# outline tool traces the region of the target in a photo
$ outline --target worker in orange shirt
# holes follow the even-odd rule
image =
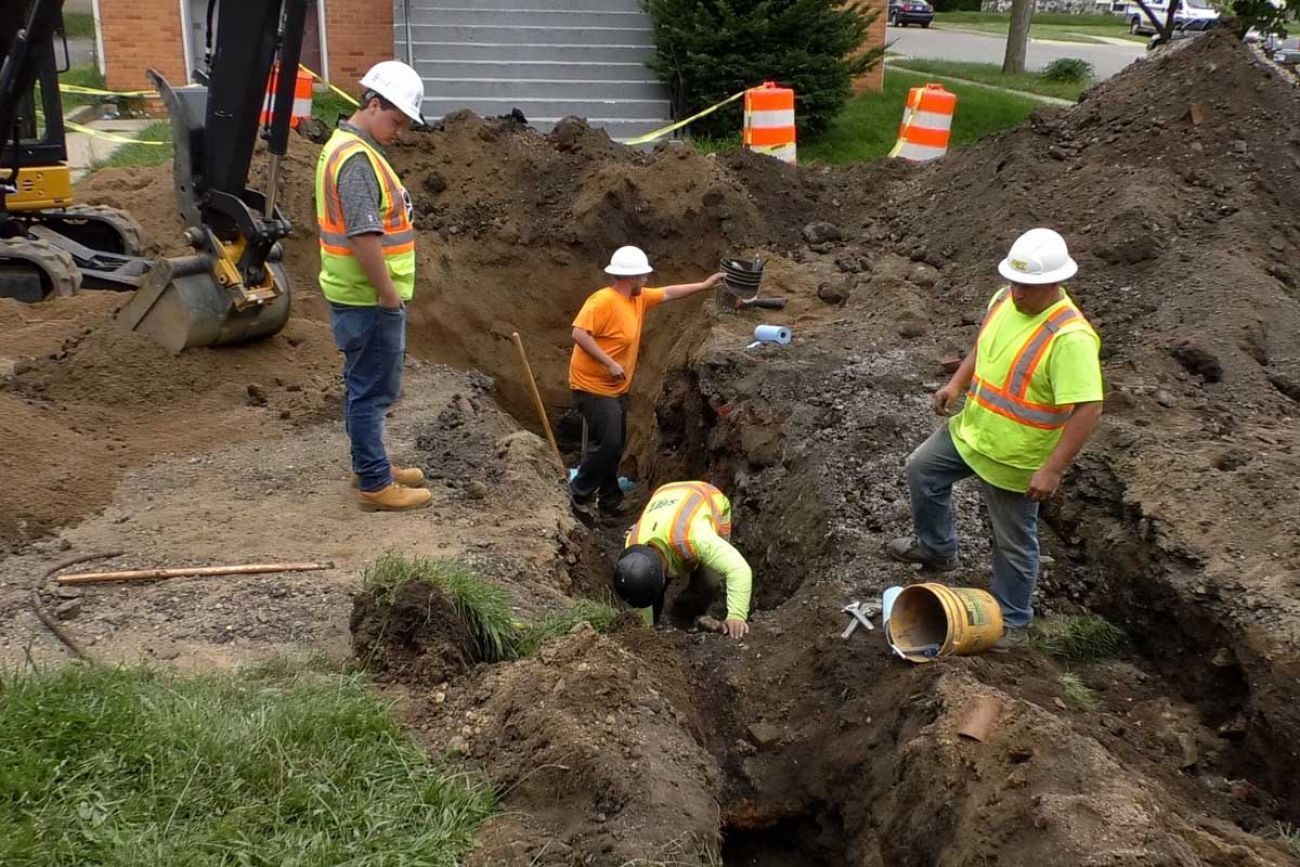
[[[570,483],[570,494],[575,510],[588,515],[592,499],[596,497],[601,513],[618,515],[627,511],[618,479],[626,438],[627,396],[635,370],[645,312],[665,301],[684,298],[713,287],[725,278],[723,273],[716,273],[703,282],[648,289],[645,282],[652,269],[644,252],[635,246],[624,246],[615,251],[605,272],[615,278],[611,286],[600,289],[588,297],[574,321],[572,331],[574,345],[568,374],[575,407],[582,414],[587,430],[587,442],[577,474]]]

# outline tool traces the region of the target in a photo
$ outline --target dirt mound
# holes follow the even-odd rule
[[[505,812],[483,830],[472,863],[487,865],[620,865],[645,858],[670,863],[715,847],[718,826],[714,794],[718,781],[713,761],[689,732],[695,727],[692,707],[676,703],[691,693],[671,651],[648,660],[624,647],[618,634],[603,638],[586,626],[567,637],[548,641],[532,659],[484,668],[431,694],[425,688],[408,699],[407,710],[417,731],[433,752],[463,756],[484,769],[501,789]],[[642,631],[633,640],[641,643],[647,638]]]
[[[367,669],[383,679],[398,679],[413,683],[437,684],[464,672],[475,660],[475,644],[473,635],[446,594],[433,585],[417,582],[406,582],[399,587],[391,600],[379,597],[374,592],[364,591],[355,597],[349,623],[353,653]]]

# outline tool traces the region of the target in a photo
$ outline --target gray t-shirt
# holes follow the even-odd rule
[[[339,173],[338,192],[348,237],[366,234],[383,234],[383,224],[380,212],[382,201],[380,183],[368,158],[361,152],[346,159]],[[339,128],[357,136],[383,155],[383,150],[369,134],[346,122],[341,122]]]

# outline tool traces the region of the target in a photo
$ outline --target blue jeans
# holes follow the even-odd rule
[[[992,528],[993,573],[991,591],[1001,607],[1005,626],[1025,628],[1033,619],[1032,599],[1039,568],[1039,544],[1037,535],[1038,505],[1023,494],[995,487],[981,480],[982,494]],[[909,456],[906,463],[915,531],[920,544],[940,557],[956,556],[958,540],[952,517],[951,493],[953,484],[974,474],[955,448],[946,423]]]
[[[364,491],[376,491],[392,483],[391,466],[383,445],[384,417],[400,391],[405,345],[406,309],[390,310],[376,306],[350,306],[331,304],[331,321],[336,347],[344,356],[344,413],[346,429],[351,443],[352,468],[359,478],[359,488]]]

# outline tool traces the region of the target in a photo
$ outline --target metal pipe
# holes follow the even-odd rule
[[[411,0],[403,0],[405,38],[406,46],[406,61],[408,65],[414,67],[413,46],[413,41],[411,19]]]
[[[268,172],[267,189],[265,195],[264,219],[269,220],[273,219],[274,215],[282,157],[278,154],[271,154]]]

